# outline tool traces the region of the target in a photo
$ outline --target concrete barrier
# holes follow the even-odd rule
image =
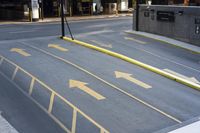
[[[139,14],[139,30],[145,32],[162,35],[165,36],[193,44],[197,46],[200,46],[200,7],[190,6],[179,6],[159,5],[150,5],[152,6],[145,5],[141,4],[143,5],[140,5]],[[135,11],[133,14],[133,30],[135,30]]]

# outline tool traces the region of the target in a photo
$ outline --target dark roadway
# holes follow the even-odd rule
[[[110,132],[115,133],[144,133],[155,132],[160,130],[189,120],[199,116],[200,102],[200,95],[199,91],[193,89],[149,71],[116,58],[58,39],[60,26],[61,25],[54,23],[49,24],[1,25],[0,48],[1,62],[0,71],[10,79],[10,82],[2,77],[0,90],[9,96],[0,95],[4,101],[9,101],[9,106],[6,102],[0,103],[0,110],[3,110],[3,115],[19,132],[50,132],[64,132],[48,117],[48,113],[44,113],[36,104],[32,103],[32,99],[38,100],[38,103],[48,110],[49,106],[50,94],[46,92],[42,86],[36,82],[33,86],[33,94],[28,96],[30,99],[25,98],[11,82],[20,86],[25,93],[28,93],[27,89],[31,86],[31,78],[21,71],[17,71],[12,81],[12,77],[15,72],[15,67],[7,62],[6,59],[10,60],[32,75],[40,81],[48,85],[54,91],[86,114],[92,119]],[[195,78],[200,81],[200,55],[150,39],[138,36],[130,35],[123,32],[131,29],[131,18],[125,17],[107,20],[96,20],[70,23],[73,32],[76,38],[90,43],[128,56],[161,69],[170,70],[185,76]],[[57,97],[55,97],[50,115],[55,116],[67,129],[72,130],[73,124],[73,111],[69,106],[65,106]],[[77,115],[76,132],[88,133],[91,132],[100,132],[98,128],[78,113]],[[10,51],[14,48],[19,48],[25,51],[28,56],[15,52]],[[80,86],[70,84],[72,80],[88,83]],[[19,98],[24,99],[24,115],[21,114],[22,103]],[[43,126],[43,120],[48,121],[47,126],[52,125],[50,129]],[[89,91],[80,90],[81,86],[84,89],[92,89],[94,92],[89,93]],[[67,118],[61,111],[64,105],[64,112],[67,111]],[[59,45],[59,47],[48,47],[49,44]],[[122,76],[117,75],[121,72],[129,74]],[[98,101],[97,94],[104,98]],[[16,96],[20,100],[11,101]],[[15,109],[19,115],[17,118],[14,112]],[[15,89],[16,93],[11,93],[11,89]],[[19,125],[21,119],[25,120]],[[29,117],[34,114],[34,119]]]

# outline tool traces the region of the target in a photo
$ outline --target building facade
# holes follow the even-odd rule
[[[152,0],[152,4],[155,5],[176,5],[191,6],[200,6],[200,0]]]
[[[29,18],[38,19],[48,17],[59,17],[60,15],[60,0],[0,0],[0,20],[19,19],[25,19]],[[64,4],[65,14],[69,16],[75,16],[90,15],[107,14],[111,14],[119,12],[117,11],[124,12],[128,11],[128,8],[131,8],[133,5],[133,0],[64,0]]]

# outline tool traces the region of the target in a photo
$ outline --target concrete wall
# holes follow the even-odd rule
[[[139,22],[139,30],[141,31],[148,32],[165,36],[179,40],[191,43],[195,45],[200,46],[200,7],[193,7],[173,6],[158,6],[154,5],[150,6],[144,5],[140,5]],[[169,11],[173,13],[174,13],[174,21],[169,22],[167,18],[164,17],[160,22],[157,18],[159,16],[157,15],[158,11]],[[135,28],[135,14],[134,12],[133,19],[133,31]]]

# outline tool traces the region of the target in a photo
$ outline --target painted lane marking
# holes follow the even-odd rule
[[[124,37],[125,41],[126,40],[134,41],[141,44],[148,44],[146,42],[133,38],[128,37]]]
[[[11,80],[15,80],[14,79],[17,73],[19,68],[17,67],[16,67],[13,73]]]
[[[76,129],[77,117],[77,111],[75,110],[73,110],[73,115],[72,122],[72,126],[71,133],[76,133]]]
[[[90,88],[86,86],[88,83],[83,82],[75,80],[69,80],[69,87],[72,88],[78,88],[91,96],[97,99],[97,100],[101,100],[106,99],[105,97],[99,94]]]
[[[48,46],[49,48],[53,48],[63,52],[67,52],[69,50],[65,48],[64,48],[57,44],[49,44]]]
[[[20,31],[8,32],[12,34],[27,33],[34,32],[37,30],[29,30],[25,31]]]
[[[195,83],[200,84],[200,80],[199,82],[195,77],[188,77],[179,73],[176,72],[169,69],[162,69],[165,71],[169,73],[177,76],[185,79]]]
[[[55,97],[55,93],[52,93],[50,99],[48,111],[48,113],[51,113],[53,108],[54,99]]]
[[[93,40],[89,40],[94,43],[95,43],[100,46],[108,48],[112,48],[112,44],[104,44],[100,42]]]
[[[131,74],[117,71],[115,71],[115,74],[116,78],[122,78],[134,83],[139,86],[143,87],[145,89],[149,89],[153,87],[135,78],[131,77],[133,75]]]
[[[76,33],[76,37],[87,37],[87,36],[100,34],[107,33],[112,33],[115,31],[111,30],[102,30],[98,31],[86,32],[83,33],[77,34]]]
[[[94,74],[83,68],[65,59],[53,54],[52,53],[39,48],[31,45],[26,44],[25,42],[21,42],[22,45],[23,43],[23,45],[31,48],[41,52],[45,54],[55,58],[59,60],[76,68],[93,77],[108,85],[114,89],[120,92],[137,101],[145,106],[146,106],[155,111],[172,120],[178,123],[182,123],[182,121],[177,118],[176,118],[173,116],[161,110],[156,107],[155,107],[147,102],[127,92],[111,83],[110,83],[107,81]]]
[[[110,25],[108,24],[97,24],[99,25],[94,25],[88,26],[85,28],[99,28],[108,27]]]
[[[24,51],[26,50],[18,48],[13,48],[9,50],[12,52],[15,52],[21,55],[27,57],[32,55]]]
[[[50,91],[51,93],[51,97],[49,103],[49,108],[47,109],[30,95],[32,94],[30,93],[25,92],[17,83],[12,80],[2,72],[0,70],[0,74],[3,76],[11,83],[16,87],[25,95],[29,98],[35,103],[55,121],[60,127],[68,133],[72,133],[74,132],[71,132],[76,129],[76,125],[73,125],[77,122],[75,118],[76,118],[78,112],[81,115],[93,124],[100,129],[100,132],[107,133],[109,133],[109,131],[107,130],[95,121],[89,116],[82,111],[81,110],[66,99],[63,97],[52,88],[50,87],[42,81],[41,80],[37,78],[33,75],[25,70],[21,67],[16,64],[10,60],[0,55],[0,58],[2,58],[6,61],[10,63],[12,65],[16,67],[18,67],[18,69],[26,74],[32,78],[32,83],[31,81],[30,89],[33,89],[34,81],[35,81],[44,87],[44,89],[46,89]],[[51,113],[53,107],[54,99],[55,96],[61,99],[62,101],[73,109],[73,120],[71,130],[67,128],[65,124],[64,124]],[[30,92],[30,90],[28,91]],[[77,113],[74,113],[75,112]]]
[[[173,63],[177,65],[179,65],[186,68],[193,70],[193,71],[200,72],[200,70],[194,68],[186,65],[178,62],[171,59],[166,58],[157,54],[151,52],[144,49],[134,47],[134,49],[142,51],[154,56],[167,61]],[[127,43],[121,42],[119,43],[124,44],[125,44]],[[200,65],[200,60],[199,63]]]

